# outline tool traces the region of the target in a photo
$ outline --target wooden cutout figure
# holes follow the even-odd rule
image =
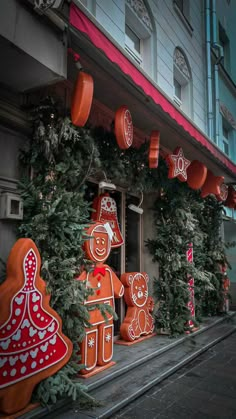
[[[151,134],[149,152],[149,168],[157,168],[158,166],[159,152],[160,136],[160,132],[158,131],[152,131]]]
[[[152,297],[148,297],[148,283],[149,279],[148,275],[144,272],[134,272],[130,273],[125,273],[121,275],[121,280],[125,287],[125,291],[124,295],[125,301],[128,306],[126,316],[121,326],[120,331],[121,336],[123,340],[129,341],[133,341],[137,339],[143,335],[147,335],[152,333],[154,329],[154,322],[153,318],[151,314],[154,308],[154,303]]]
[[[218,201],[222,201],[223,202],[227,200],[228,194],[228,185],[227,185],[224,183],[223,182],[220,186],[220,194],[218,195],[216,195],[216,197]]]
[[[197,190],[201,188],[205,182],[207,175],[207,167],[203,164],[197,160],[193,160],[187,170],[187,180],[188,186],[194,190]]]
[[[85,242],[85,251],[87,258],[95,262],[93,271],[89,273],[84,271],[77,280],[85,280],[87,286],[94,289],[94,294],[88,297],[84,304],[90,306],[98,303],[115,307],[114,298],[121,298],[124,293],[124,287],[116,275],[109,266],[104,263],[109,256],[111,248],[111,240],[109,236],[109,229],[106,224],[100,222],[96,222],[87,229],[87,234],[92,237]],[[113,352],[113,316],[107,312],[107,322],[99,309],[94,309],[89,312],[91,328],[87,328],[85,338],[80,346],[81,356],[81,361],[86,367],[79,372],[82,374],[86,374],[94,370],[96,366],[102,366],[107,364],[112,360]]]
[[[195,306],[194,279],[190,274],[188,280],[189,300],[187,306],[189,310],[190,314],[190,318],[188,321],[186,326],[187,326],[189,331],[194,331],[196,330],[194,322],[195,318]],[[191,242],[188,246],[188,249],[186,253],[186,257],[188,262],[192,264],[193,262],[193,245]]]
[[[74,89],[71,106],[71,119],[73,124],[77,126],[82,127],[86,124],[90,111],[92,103],[94,86],[93,79],[90,75],[82,71],[80,71],[77,76]]]
[[[169,166],[168,177],[170,179],[177,177],[180,181],[185,182],[187,181],[187,169],[190,165],[190,161],[184,157],[183,151],[181,147],[177,147],[174,151],[174,154],[170,154],[166,156],[166,161]]]
[[[9,414],[14,413],[24,408],[29,403],[32,392],[36,384],[55,373],[67,363],[72,353],[72,343],[62,332],[62,323],[60,317],[49,305],[50,296],[46,294],[46,285],[40,276],[41,259],[37,248],[33,241],[27,238],[17,240],[10,253],[7,264],[7,278],[0,288],[0,411]]]
[[[95,221],[108,222],[113,232],[113,235],[111,243],[112,248],[120,247],[124,242],[119,226],[117,214],[117,208],[115,200],[108,193],[104,193],[95,198],[93,202],[93,208],[96,211],[92,213],[92,220]]]
[[[228,207],[229,208],[235,208],[236,202],[236,192],[233,186],[231,185],[229,185],[228,188],[228,195],[226,201],[225,200],[224,205]]]
[[[220,195],[221,191],[221,185],[224,181],[224,177],[222,176],[215,176],[209,169],[208,171],[206,180],[202,188],[201,193],[201,197],[204,198],[211,194],[216,195]]]
[[[116,111],[115,118],[115,134],[118,145],[121,149],[127,149],[132,145],[133,141],[133,128],[132,117],[130,112],[126,106],[122,106]]]

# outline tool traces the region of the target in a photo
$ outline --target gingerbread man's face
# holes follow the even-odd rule
[[[111,247],[111,241],[108,235],[107,231],[102,223],[96,223],[88,229],[88,234],[92,236],[92,238],[86,242],[85,243],[85,250],[87,254],[88,257],[95,262],[104,262],[108,257],[110,253]]]

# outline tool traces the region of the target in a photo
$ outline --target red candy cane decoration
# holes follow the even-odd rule
[[[189,293],[189,300],[187,306],[190,312],[191,317],[192,318],[188,320],[187,325],[187,326],[190,330],[194,328],[195,312],[195,308],[194,289],[194,278],[189,275],[188,285]],[[189,243],[188,247],[189,247],[186,253],[187,260],[189,263],[193,263],[193,244],[191,243]]]

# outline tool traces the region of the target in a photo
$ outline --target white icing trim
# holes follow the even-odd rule
[[[103,334],[102,339],[103,347],[102,352],[103,358],[103,362],[107,363],[108,362],[112,359],[113,355],[113,344],[114,328],[114,324],[112,324],[103,327]],[[104,330],[109,328],[111,328],[111,341],[108,343],[111,343],[112,348],[111,355],[108,359],[105,359],[105,346],[104,348],[106,341],[105,343],[105,338],[106,330]]]
[[[84,359],[85,369],[88,371],[92,370],[97,364],[97,354],[98,346],[97,348],[98,340],[98,331],[96,328],[95,330],[89,331],[86,332],[85,343],[85,361]],[[86,367],[87,355],[88,339],[88,335],[92,333],[95,333],[95,363],[90,367]]]

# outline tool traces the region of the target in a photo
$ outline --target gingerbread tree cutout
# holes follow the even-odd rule
[[[7,279],[0,287],[0,411],[10,414],[18,411],[24,408],[30,400],[32,392],[36,384],[47,377],[52,375],[68,362],[72,352],[72,342],[62,333],[60,316],[49,306],[50,295],[46,295],[46,285],[39,275],[41,263],[40,255],[34,242],[29,239],[19,239],[12,248],[7,265]]]
[[[143,273],[137,272],[133,272],[131,273],[125,273],[121,275],[121,280],[125,288],[124,296],[127,307],[128,305],[126,316],[121,326],[120,331],[121,336],[125,341],[129,341],[131,342],[141,337],[152,333],[154,329],[154,320],[151,314],[154,307],[154,302],[152,297],[148,297],[148,285],[149,277],[144,271]]]

